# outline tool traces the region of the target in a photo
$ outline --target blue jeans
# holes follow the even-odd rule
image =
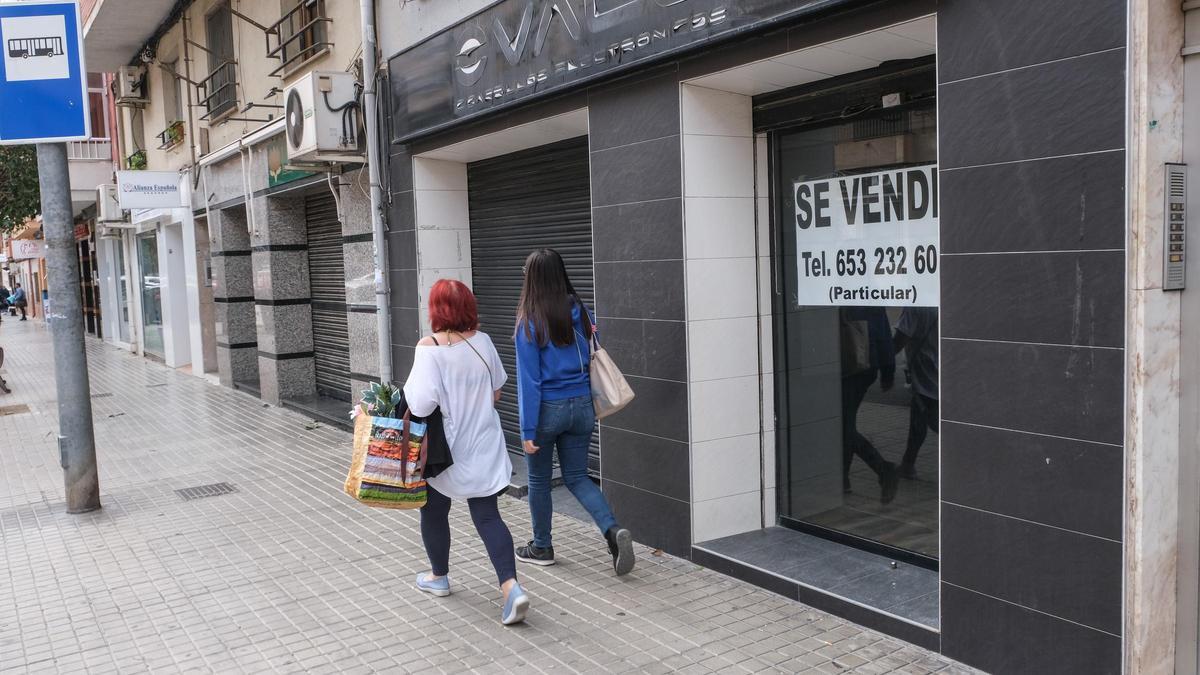
[[[556,447],[564,483],[573,495],[589,513],[603,534],[618,524],[608,503],[600,489],[587,475],[588,451],[592,432],[596,422],[592,399],[589,395],[575,398],[555,401],[542,401],[534,444],[541,448],[536,454],[525,454],[529,476],[529,503],[534,537],[533,544],[540,549],[552,546],[551,534],[552,512],[551,482],[553,466],[553,455]]]

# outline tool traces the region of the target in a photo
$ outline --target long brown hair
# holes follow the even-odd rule
[[[573,305],[578,304],[585,318],[583,322],[583,334],[585,339],[590,339],[592,331],[590,319],[567,274],[565,264],[560,254],[552,249],[545,248],[534,251],[527,257],[524,267],[524,279],[517,314],[517,330],[524,330],[527,337],[542,346],[552,343],[558,346],[567,346],[576,342],[572,312]]]

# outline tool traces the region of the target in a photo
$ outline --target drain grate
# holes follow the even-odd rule
[[[17,404],[19,405],[0,406],[0,416],[8,416],[20,414],[29,413],[30,409],[28,405],[24,404]]]
[[[183,501],[189,501],[228,494],[237,492],[236,487],[231,484],[224,482],[175,490],[175,493],[181,497]]]
[[[111,397],[114,395],[110,392],[105,393],[99,393],[91,395],[91,399],[98,399]]]

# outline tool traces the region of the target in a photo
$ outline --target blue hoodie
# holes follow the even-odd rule
[[[578,303],[572,303],[572,317],[575,330],[575,341],[573,345],[557,346],[551,342],[544,346],[539,346],[536,339],[536,331],[531,338],[524,323],[518,325],[515,339],[517,358],[519,412],[522,440],[535,440],[539,419],[541,402],[563,400],[583,396],[591,396],[589,369],[590,357],[588,343],[585,338],[581,308]]]

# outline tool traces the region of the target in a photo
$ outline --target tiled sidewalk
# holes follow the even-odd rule
[[[426,566],[415,514],[361,508],[341,493],[350,435],[312,424],[295,414],[92,341],[88,344],[104,509],[91,515],[66,515],[55,439],[56,411],[49,335],[41,323],[3,321],[0,332],[12,395],[0,395],[0,406],[27,404],[31,411],[0,417],[0,672],[471,672],[744,672],[891,673],[968,672],[934,655],[670,556],[657,556],[638,546],[639,567],[626,578],[613,578],[602,541],[591,525],[556,515],[557,567],[520,569],[534,605],[525,626],[502,628],[493,573],[464,507],[453,510],[452,597],[436,599],[413,590],[410,579]],[[530,535],[525,504],[503,497],[501,507],[519,542]],[[184,502],[175,490],[222,482],[234,484],[235,493]]]

